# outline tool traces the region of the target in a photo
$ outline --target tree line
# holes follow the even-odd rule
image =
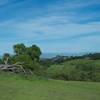
[[[80,56],[57,56],[53,58],[47,59],[40,59],[41,54],[42,54],[41,50],[37,45],[33,45],[28,47],[21,43],[22,44],[17,44],[13,46],[14,54],[12,55],[8,53],[5,53],[0,60],[0,70],[13,72],[16,73],[20,73],[24,74],[28,76],[29,75],[38,75],[47,78],[57,79],[81,81],[100,81],[100,53],[92,53]]]

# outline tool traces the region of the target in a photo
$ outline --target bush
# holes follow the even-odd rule
[[[46,75],[52,78],[57,79],[71,80],[86,81],[100,81],[100,66],[93,61],[86,61],[82,60],[84,61],[80,60],[82,61],[78,60],[79,61],[75,60],[77,61],[66,62],[61,65],[53,65],[46,70]]]

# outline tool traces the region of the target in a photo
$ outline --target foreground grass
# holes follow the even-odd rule
[[[0,74],[0,100],[100,100],[100,83],[90,82],[81,82],[65,81],[58,81],[50,80],[40,79],[35,77],[31,80],[26,80],[25,78],[14,75],[6,74]]]

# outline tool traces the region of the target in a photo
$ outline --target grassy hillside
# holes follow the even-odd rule
[[[0,74],[0,100],[100,100],[100,83],[90,82],[82,82],[64,81],[60,81],[48,80],[36,78],[35,77],[31,80],[26,80],[25,78],[14,75],[6,74]]]
[[[48,76],[54,79],[60,79],[67,80],[82,81],[96,81],[100,82],[100,60],[96,60],[80,59],[76,59],[74,60],[66,61],[62,63],[58,64],[54,64],[47,68],[46,72],[47,76]]]

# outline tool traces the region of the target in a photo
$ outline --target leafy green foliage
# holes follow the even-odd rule
[[[89,60],[73,60],[71,61],[70,61],[60,64],[62,65],[57,64],[59,65],[53,65],[46,70],[46,72],[47,76],[48,76],[55,79],[60,79],[69,80],[73,80],[88,81],[100,81],[100,61],[98,61],[99,63],[98,65],[97,61]]]
[[[0,60],[0,64],[4,63],[3,62],[1,58]]]
[[[33,66],[33,62],[31,58],[29,57],[31,56],[25,55],[19,55],[21,56],[17,56],[13,57],[13,61],[14,63],[18,62],[22,62],[23,63],[23,67],[26,68],[32,68]]]
[[[17,56],[18,56],[25,53],[26,49],[25,45],[21,43],[22,44],[17,44],[13,46],[14,51]]]
[[[11,57],[9,53],[6,53],[3,55],[2,62],[6,64],[10,63],[10,59]]]
[[[31,47],[26,47],[25,45],[21,43],[22,44],[17,44],[13,46],[14,52],[15,54],[11,56],[9,55],[11,54],[5,53],[1,59],[0,58],[0,63],[5,65],[2,66],[8,66],[8,65],[12,67],[18,67],[19,67],[25,71],[28,71],[26,72],[30,71],[30,73],[34,73],[31,71],[37,71],[39,69],[40,65],[39,64],[39,60],[41,53],[41,51],[39,47],[35,45],[29,46]],[[18,72],[22,72],[20,70],[20,68]],[[15,73],[16,71],[16,69],[18,68],[15,68]]]
[[[39,58],[41,54],[41,52],[40,48],[35,45],[30,46],[32,47],[27,47],[26,50],[26,54],[30,56],[33,61],[39,61]]]
[[[14,51],[16,55],[12,57],[12,62],[14,63],[18,62],[22,62],[23,63],[23,67],[27,69],[31,69],[34,70],[38,69],[39,65],[38,62],[39,64],[39,60],[41,53],[41,51],[39,47],[35,45],[33,45],[29,47],[27,47],[23,44],[17,44],[15,45],[14,46]]]

